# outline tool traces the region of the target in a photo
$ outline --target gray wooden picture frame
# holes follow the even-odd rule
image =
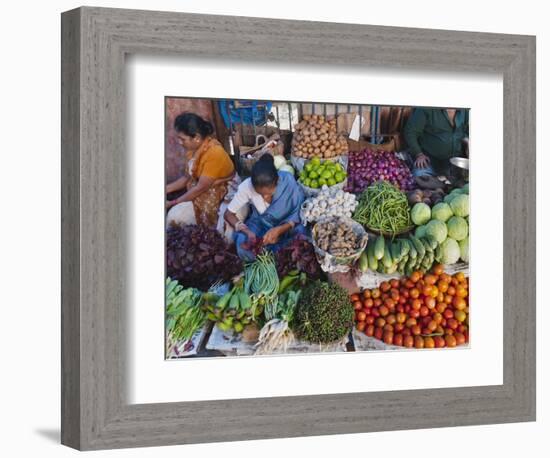
[[[62,14],[62,414],[61,443],[82,450],[304,436],[526,421],[535,421],[535,279],[536,269],[535,210],[535,37],[528,36],[283,20],[83,7]],[[137,53],[293,63],[369,66],[456,71],[491,72],[503,74],[504,98],[504,349],[503,385],[413,390],[134,405],[126,401],[127,374],[125,365],[127,249],[125,203],[127,199],[125,132],[125,55]]]

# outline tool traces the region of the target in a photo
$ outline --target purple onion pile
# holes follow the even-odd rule
[[[404,192],[415,188],[415,181],[410,170],[404,161],[397,158],[395,152],[383,151],[377,151],[369,149],[365,149],[360,152],[349,152],[348,175],[348,180],[346,191],[354,193],[360,193],[370,185],[379,181],[384,181],[389,182]]]

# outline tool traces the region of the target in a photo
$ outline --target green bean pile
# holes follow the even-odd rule
[[[244,273],[245,278],[244,287],[245,293],[253,296],[252,299],[255,306],[257,301],[260,305],[265,305],[266,308],[271,307],[276,307],[277,303],[277,297],[279,286],[279,281],[275,261],[272,253],[268,251],[264,251],[257,256],[255,261],[245,266]]]
[[[402,192],[394,186],[386,182],[379,182],[368,187],[360,196],[358,200],[358,204],[353,216],[353,219],[367,228],[391,235],[396,234],[410,227],[411,226],[410,213],[406,194]]]

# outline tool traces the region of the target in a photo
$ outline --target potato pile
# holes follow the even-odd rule
[[[363,235],[356,234],[350,224],[343,220],[338,218],[334,218],[317,223],[315,227],[315,240],[318,247],[330,254],[337,257],[346,257],[355,254],[360,247],[363,240]]]
[[[337,133],[336,119],[326,120],[324,115],[304,115],[302,120],[296,127],[292,142],[292,154],[298,157],[309,159],[315,156],[326,159],[340,156],[348,151],[348,146],[345,137]]]

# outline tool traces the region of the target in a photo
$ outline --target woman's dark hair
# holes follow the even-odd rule
[[[276,185],[278,180],[278,173],[274,163],[274,159],[272,155],[268,153],[264,153],[260,158],[252,167],[251,176],[252,185],[256,188],[271,187]]]
[[[180,132],[190,137],[194,137],[199,134],[203,138],[212,134],[214,130],[213,124],[194,113],[186,112],[177,116],[174,122],[174,127],[178,133]]]

